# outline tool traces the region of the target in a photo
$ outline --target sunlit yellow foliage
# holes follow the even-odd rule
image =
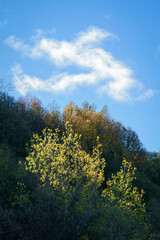
[[[42,137],[34,133],[31,143],[31,150],[29,156],[26,158],[27,162],[25,168],[38,175],[38,176],[41,181],[42,185],[49,185],[53,187],[54,191],[56,191],[63,196],[65,201],[70,201],[73,196],[79,191],[79,188],[83,188],[80,195],[85,195],[86,198],[90,198],[93,190],[98,189],[104,180],[104,171],[105,163],[104,159],[101,159],[101,152],[102,154],[101,144],[97,143],[97,147],[94,147],[92,155],[88,154],[81,149],[80,142],[80,135],[74,133],[71,127],[67,121],[65,128],[65,131],[60,139],[59,134],[58,128],[54,133],[49,129],[44,129]],[[98,143],[98,137],[97,140]]]
[[[135,178],[135,174],[136,168],[132,167],[132,166],[131,162],[127,162],[124,158],[122,165],[119,172],[115,175],[112,174],[112,179],[107,181],[107,187],[103,192],[103,197],[105,197],[111,202],[117,203],[117,204],[125,210],[130,212],[131,211],[135,213],[139,211],[145,212],[145,206],[143,202],[143,195],[144,193],[142,189],[140,194],[137,188],[132,186],[133,181]]]
[[[101,157],[102,151],[102,147],[99,143],[99,138],[97,138],[97,146],[93,148],[92,154],[88,154],[81,148],[80,141],[81,136],[73,131],[72,127],[69,122],[66,122],[65,131],[61,134],[57,128],[54,133],[51,129],[44,129],[42,136],[34,134],[31,143],[31,149],[29,155],[26,159],[26,169],[36,174],[40,181],[40,185],[46,187],[61,200],[64,217],[64,222],[73,215],[78,217],[81,220],[90,216],[96,216],[97,210],[102,213],[98,224],[105,226],[110,226],[110,233],[112,233],[112,223],[105,217],[112,215],[114,216],[112,221],[116,221],[117,226],[122,226],[122,235],[127,232],[134,233],[133,239],[138,239],[139,230],[136,230],[139,223],[143,229],[146,229],[145,220],[145,207],[142,200],[143,196],[143,190],[140,194],[137,188],[132,186],[135,175],[136,168],[132,167],[131,163],[124,160],[119,172],[107,181],[107,188],[101,193],[100,188],[104,180],[104,174],[105,160]],[[132,224],[134,227],[132,231]]]

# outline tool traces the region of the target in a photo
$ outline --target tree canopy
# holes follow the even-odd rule
[[[97,112],[96,107],[86,102],[80,107],[71,102],[65,107],[62,114],[54,103],[49,107],[44,107],[40,100],[29,96],[16,100],[4,91],[0,91],[0,218],[0,239],[25,240],[33,239],[37,240],[50,239],[64,240],[71,239],[99,240],[103,239],[150,240],[158,239],[160,235],[159,211],[160,207],[160,184],[159,177],[160,167],[158,155],[155,159],[148,160],[146,152],[136,133],[130,128],[124,127],[121,123],[114,120],[109,114],[106,105],[101,111]]]

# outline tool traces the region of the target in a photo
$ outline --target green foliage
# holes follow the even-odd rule
[[[143,168],[146,175],[147,176],[151,179],[151,181],[159,186],[160,186],[160,158],[156,158],[152,160],[148,160],[144,166],[144,168]]]
[[[34,133],[31,143],[31,150],[28,157],[26,159],[26,169],[35,174],[40,180],[40,187],[46,187],[51,194],[57,196],[60,202],[62,200],[61,209],[63,215],[62,228],[64,232],[62,239],[73,239],[70,237],[66,238],[65,236],[76,236],[76,238],[83,233],[86,226],[86,222],[95,214],[98,204],[99,194],[98,190],[104,180],[104,170],[105,164],[104,159],[100,157],[102,153],[101,144],[97,143],[97,147],[94,147],[91,155],[82,150],[80,144],[80,136],[74,133],[70,125],[67,122],[65,131],[60,139],[58,128],[54,133],[49,129],[45,129],[41,137]],[[66,230],[67,225],[69,230]]]
[[[0,239],[5,240],[11,239],[13,240],[22,239],[21,236],[21,228],[19,224],[18,224],[16,220],[16,216],[13,210],[5,209],[4,210],[1,206],[0,208]]]
[[[28,124],[23,117],[22,113],[19,109],[18,103],[14,101],[14,99],[5,93],[4,92],[0,92],[0,144],[4,144],[9,146],[15,153],[22,153],[25,149],[25,145],[27,138],[28,133],[29,135],[29,126]]]
[[[18,156],[22,157],[26,156],[26,143],[29,142],[34,132],[40,134],[41,134],[42,130],[48,126],[54,129],[56,126],[61,127],[60,113],[52,106],[50,110],[46,110],[42,105],[40,101],[36,98],[26,97],[28,98],[21,98],[17,101],[6,93],[0,91],[0,144],[4,144],[9,146],[14,153]]]
[[[158,158],[156,159],[149,160],[142,166],[144,167],[137,171],[136,176],[137,177],[135,183],[138,188],[143,188],[145,192],[144,199],[146,204],[146,208],[149,216],[152,227],[152,232],[153,232],[158,236],[160,237],[160,221],[159,223],[160,215],[160,210],[159,212],[160,206],[160,159]]]
[[[0,150],[0,204],[1,206],[6,207],[10,206],[12,201],[13,201],[14,196],[17,189],[18,173],[18,168],[16,160],[13,155],[8,148],[2,147],[1,145]]]
[[[160,194],[160,169],[159,158],[151,161],[146,161],[146,153],[135,132],[128,128],[123,127],[121,123],[112,120],[105,106],[100,112],[96,112],[96,107],[85,102],[81,108],[71,103],[64,108],[63,117],[53,104],[49,109],[44,108],[38,99],[29,97],[19,99],[18,101],[1,91],[0,96],[0,212],[0,239],[26,240],[33,239],[37,240],[50,239],[64,240],[70,239],[102,240],[122,239],[130,240],[137,239],[141,240],[158,239],[160,226],[159,220],[160,216],[159,210]],[[26,144],[27,142],[29,153],[27,157]],[[34,136],[29,144],[32,135]]]
[[[80,136],[74,133],[70,125],[67,122],[65,132],[60,140],[57,129],[54,134],[51,130],[44,129],[42,138],[35,134],[34,135],[31,144],[31,152],[27,158],[26,169],[36,174],[41,182],[41,186],[46,186],[52,194],[54,194],[63,202],[62,206],[64,218],[63,224],[66,226],[70,225],[70,229],[72,229],[72,236],[76,236],[77,239],[143,239],[148,239],[149,226],[146,220],[146,210],[142,199],[143,197],[143,191],[139,192],[137,188],[132,186],[132,183],[135,178],[135,172],[136,168],[132,167],[131,163],[124,160],[121,169],[116,175],[112,175],[112,179],[107,181],[107,187],[103,192],[101,198],[98,190],[104,179],[104,160],[100,156],[102,153],[100,145],[93,149],[92,155],[87,154],[80,146]],[[93,217],[98,217],[99,220],[95,220]],[[71,236],[69,231],[68,236]]]

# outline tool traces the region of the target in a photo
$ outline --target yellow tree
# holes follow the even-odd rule
[[[140,240],[145,239],[150,239],[149,230],[150,232],[150,226],[147,221],[147,217],[146,212],[145,205],[143,201],[143,195],[144,193],[142,189],[140,193],[137,187],[133,187],[133,182],[135,178],[135,174],[136,168],[131,166],[133,165],[124,159],[121,166],[120,170],[116,175],[112,174],[112,178],[107,181],[107,188],[103,191],[102,196],[104,200],[103,214],[107,215],[103,218],[103,224],[100,222],[107,230],[106,234],[108,238],[106,239],[128,239],[133,240],[135,239]],[[109,217],[110,221],[107,220]]]
[[[122,165],[119,172],[118,171],[116,175],[112,174],[112,179],[107,181],[107,187],[103,192],[103,196],[107,197],[108,198],[110,202],[114,202],[124,209],[129,211],[133,211],[136,215],[137,211],[140,211],[145,212],[145,207],[142,199],[143,197],[143,191],[142,189],[140,194],[138,188],[132,186],[133,181],[135,178],[135,174],[136,168],[132,166],[131,162],[127,162],[124,158]]]
[[[29,170],[37,175],[41,182],[41,186],[46,186],[59,196],[65,205],[65,211],[67,211],[73,203],[76,205],[76,210],[80,211],[83,214],[86,209],[90,209],[91,211],[92,206],[91,202],[93,197],[97,192],[97,190],[101,185],[104,180],[104,173],[105,161],[101,157],[102,150],[101,149],[101,145],[97,143],[97,147],[94,147],[92,155],[88,154],[83,150],[81,149],[80,142],[80,135],[74,133],[70,125],[67,122],[65,130],[60,140],[59,135],[59,130],[57,129],[54,133],[49,129],[44,129],[42,137],[35,133],[31,142],[31,150],[28,157],[26,159],[26,169]],[[75,203],[75,199],[77,199]]]
[[[36,174],[40,181],[40,187],[46,186],[51,193],[56,195],[61,202],[61,204],[64,220],[63,224],[65,230],[69,225],[70,233],[77,232],[72,239],[85,239],[92,234],[95,237],[87,239],[146,239],[147,230],[146,229],[147,226],[145,220],[145,207],[142,200],[143,192],[139,193],[137,188],[132,187],[132,183],[135,177],[135,168],[132,167],[131,163],[124,161],[120,170],[116,175],[112,175],[112,179],[107,182],[107,187],[101,195],[99,190],[104,180],[104,174],[105,160],[101,157],[102,151],[101,144],[97,143],[97,147],[93,147],[92,155],[87,153],[81,149],[80,140],[80,135],[75,133],[74,132],[70,124],[67,122],[65,126],[65,130],[61,137],[58,129],[54,132],[49,129],[43,129],[43,135],[34,134],[31,143],[31,149],[29,155],[26,159],[26,169]],[[82,221],[86,224],[84,228],[82,227]]]

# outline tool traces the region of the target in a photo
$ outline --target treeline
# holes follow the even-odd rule
[[[114,121],[108,113],[106,106],[98,113],[95,106],[84,103],[81,108],[70,102],[61,113],[55,105],[45,108],[37,98],[27,97],[16,100],[5,92],[0,92],[0,239],[95,239],[160,239],[160,159],[148,160],[147,154],[137,135],[132,129],[124,127],[121,123]]]
[[[148,153],[148,158],[151,159],[155,159],[160,157],[160,152],[148,152],[147,155]]]

